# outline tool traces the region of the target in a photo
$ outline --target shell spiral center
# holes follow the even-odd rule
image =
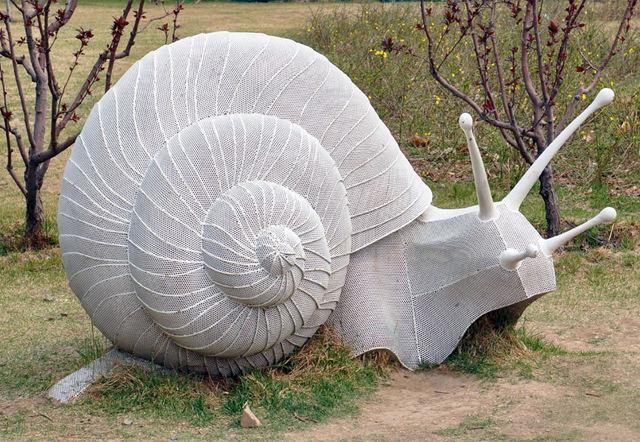
[[[263,307],[280,305],[294,294],[305,274],[306,255],[304,249],[305,245],[314,242],[313,248],[328,259],[329,254],[321,220],[305,198],[281,185],[264,181],[251,181],[238,184],[225,192],[214,201],[203,222],[202,235],[203,262],[208,275],[220,290],[236,302],[253,307]],[[290,216],[293,212],[303,216],[304,223],[292,223]]]

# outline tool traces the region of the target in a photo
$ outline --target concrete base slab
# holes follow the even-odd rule
[[[167,369],[143,359],[131,355],[123,352],[117,349],[112,349],[89,364],[70,374],[59,381],[50,388],[47,393],[48,397],[60,403],[67,403],[76,398],[90,386],[94,382],[101,377],[113,371],[116,367],[124,365],[137,365],[147,369],[166,371]]]

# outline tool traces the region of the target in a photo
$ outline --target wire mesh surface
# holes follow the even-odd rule
[[[411,167],[363,93],[322,55],[292,41],[259,34],[215,33],[191,37],[158,49],[137,62],[93,108],[66,167],[61,191],[58,221],[65,268],[71,287],[98,328],[115,344],[125,350],[169,366],[226,375],[252,367],[272,364],[304,343],[329,316],[338,303],[351,253],[373,243],[415,220],[430,204],[431,193]]]

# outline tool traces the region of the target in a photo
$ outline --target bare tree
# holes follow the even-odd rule
[[[441,21],[436,18],[432,7],[421,0],[422,23],[417,26],[427,35],[427,60],[430,74],[443,88],[472,108],[482,120],[498,129],[505,141],[518,152],[529,165],[541,154],[570,120],[583,96],[594,88],[614,55],[618,52],[630,28],[630,23],[638,0],[628,0],[618,23],[617,30],[603,58],[599,60],[590,60],[581,53],[584,62],[576,67],[576,71],[591,74],[590,80],[575,91],[564,112],[557,110],[557,101],[565,78],[570,40],[576,30],[586,25],[580,21],[587,0],[566,0],[562,23],[549,19],[543,24],[543,0],[449,0],[441,10]],[[475,57],[475,66],[482,95],[481,100],[464,92],[462,87],[443,75],[442,65],[458,50],[462,41],[470,41]],[[559,205],[555,189],[553,170],[549,165],[540,176],[540,193],[545,205],[548,237],[558,234],[560,226]],[[506,54],[502,53],[498,41],[496,22],[498,14],[509,17],[520,35]],[[523,98],[527,103],[528,115],[518,115],[517,110]]]
[[[37,247],[43,244],[43,227],[45,218],[40,192],[51,159],[73,145],[79,133],[77,129],[68,134],[66,130],[70,123],[79,122],[78,109],[85,99],[92,94],[100,76],[104,74],[104,92],[108,91],[112,84],[114,66],[117,61],[129,56],[139,34],[154,22],[171,17],[171,25],[163,23],[158,29],[165,33],[165,43],[171,34],[171,41],[176,41],[177,18],[183,8],[183,0],[178,0],[174,7],[167,9],[162,2],[163,13],[156,17],[145,19],[145,0],[127,1],[120,15],[112,20],[110,41],[99,54],[76,90],[70,91],[70,79],[77,74],[79,62],[94,35],[90,29],[79,28],[75,37],[78,43],[71,65],[63,69],[52,55],[52,50],[59,36],[60,30],[69,23],[77,7],[77,0],[67,0],[63,8],[55,9],[55,0],[8,0],[5,14],[0,11],[0,83],[2,90],[2,100],[0,108],[7,149],[6,169],[26,201],[26,240],[29,247]],[[19,107],[17,112],[11,111],[8,96],[9,84],[18,95]],[[13,166],[16,151],[25,167],[24,175],[20,177]],[[34,99],[30,100],[25,88],[32,88]],[[15,21],[11,15],[12,10],[9,1],[13,6],[13,12],[20,17]],[[13,31],[14,22],[19,28],[19,36]],[[129,26],[128,38],[121,40]],[[8,60],[9,68],[4,68],[4,60]],[[24,47],[26,53],[19,53],[19,49]]]

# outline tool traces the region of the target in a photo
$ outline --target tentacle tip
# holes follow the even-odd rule
[[[525,252],[526,256],[530,258],[534,258],[538,256],[539,251],[539,247],[534,244],[530,244],[526,246]]]
[[[528,244],[523,252],[513,248],[509,248],[501,252],[499,259],[500,264],[506,271],[514,271],[518,269],[526,258],[536,258],[539,252],[539,248],[534,244]]]
[[[612,222],[616,219],[617,215],[617,211],[612,207],[606,207],[599,213],[598,218],[600,222],[604,223],[608,223]]]
[[[459,124],[463,131],[468,131],[472,129],[473,124],[473,120],[470,114],[468,113],[462,113],[459,118]]]
[[[613,90],[609,88],[602,88],[598,93],[594,101],[598,106],[601,106],[606,105],[610,103],[614,100],[615,96],[615,94]]]

